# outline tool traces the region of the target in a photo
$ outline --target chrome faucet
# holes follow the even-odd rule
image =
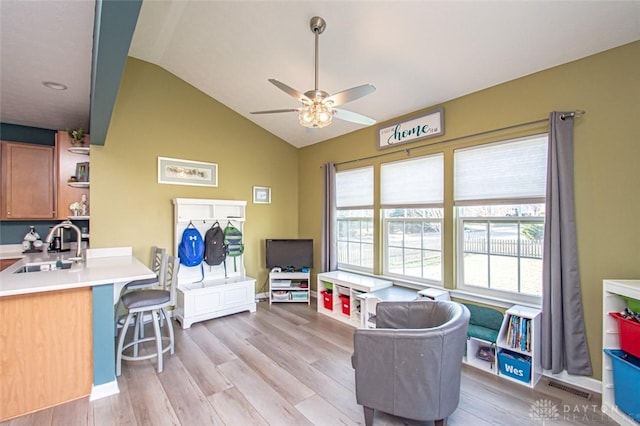
[[[65,220],[65,221],[53,226],[48,234],[45,239],[43,247],[44,254],[46,254],[49,246],[53,239],[53,237],[56,231],[61,228],[69,228],[73,229],[76,233],[77,237],[77,244],[76,257],[81,258],[82,251],[81,242],[81,238],[82,234],[80,229],[69,220]]]

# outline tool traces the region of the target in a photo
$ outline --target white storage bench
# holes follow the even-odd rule
[[[183,329],[189,328],[193,323],[245,311],[256,312],[255,293],[255,280],[251,278],[230,278],[226,279],[196,283],[181,284],[178,288],[177,296],[178,300],[174,314]]]
[[[211,266],[206,264],[189,267],[181,264],[178,275],[177,302],[174,315],[183,328],[189,328],[193,323],[245,311],[256,312],[255,293],[255,279],[245,276],[244,255],[235,258],[227,257],[226,264]],[[197,228],[203,237],[207,230],[217,222],[223,229],[229,222],[242,231],[244,226],[246,201],[230,200],[186,199],[177,197],[174,201],[174,251],[178,254],[178,248],[184,229],[191,225]]]

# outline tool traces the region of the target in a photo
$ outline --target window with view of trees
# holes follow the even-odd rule
[[[547,134],[458,150],[454,151],[454,200],[456,208],[457,260],[457,287],[491,294],[508,293],[510,297],[526,301],[533,301],[541,295],[542,283],[542,245],[544,228],[547,148]]]
[[[383,250],[383,271],[385,275],[396,276],[410,280],[419,281],[442,285],[442,248],[443,186],[443,156],[441,153],[414,159],[381,164],[381,204],[382,208],[384,245]]]
[[[337,246],[338,264],[340,268],[360,270],[369,272],[373,272],[374,260],[373,196],[373,167],[367,167],[336,172]]]

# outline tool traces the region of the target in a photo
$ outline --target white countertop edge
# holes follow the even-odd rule
[[[24,255],[23,259],[0,272],[0,297],[21,295],[86,287],[90,287],[111,284],[123,284],[130,281],[155,277],[154,273],[144,264],[132,256],[117,256],[89,259],[81,263],[74,264],[71,269],[61,270],[24,273],[14,273],[20,268],[29,262],[48,261],[58,259],[65,259],[73,256],[69,254],[57,254],[51,257],[46,257],[40,254]]]
[[[43,286],[19,288],[7,290],[0,289],[0,298],[8,296],[22,295],[47,292],[87,287],[91,287],[110,284],[126,283],[131,281],[151,278],[155,276],[154,274],[145,274],[141,275],[132,275],[124,279],[120,279],[116,280],[112,279],[106,279],[84,282],[81,283],[77,282],[65,284],[48,284]]]
[[[0,260],[6,259],[10,259],[21,258],[25,255],[21,252],[24,250],[21,244],[5,244],[0,246]]]

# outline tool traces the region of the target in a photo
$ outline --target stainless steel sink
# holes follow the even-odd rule
[[[66,269],[70,269],[74,263],[72,261],[62,260],[58,260],[56,261],[46,262],[28,263],[24,266],[15,271],[14,273],[25,273],[47,271],[52,271]]]

